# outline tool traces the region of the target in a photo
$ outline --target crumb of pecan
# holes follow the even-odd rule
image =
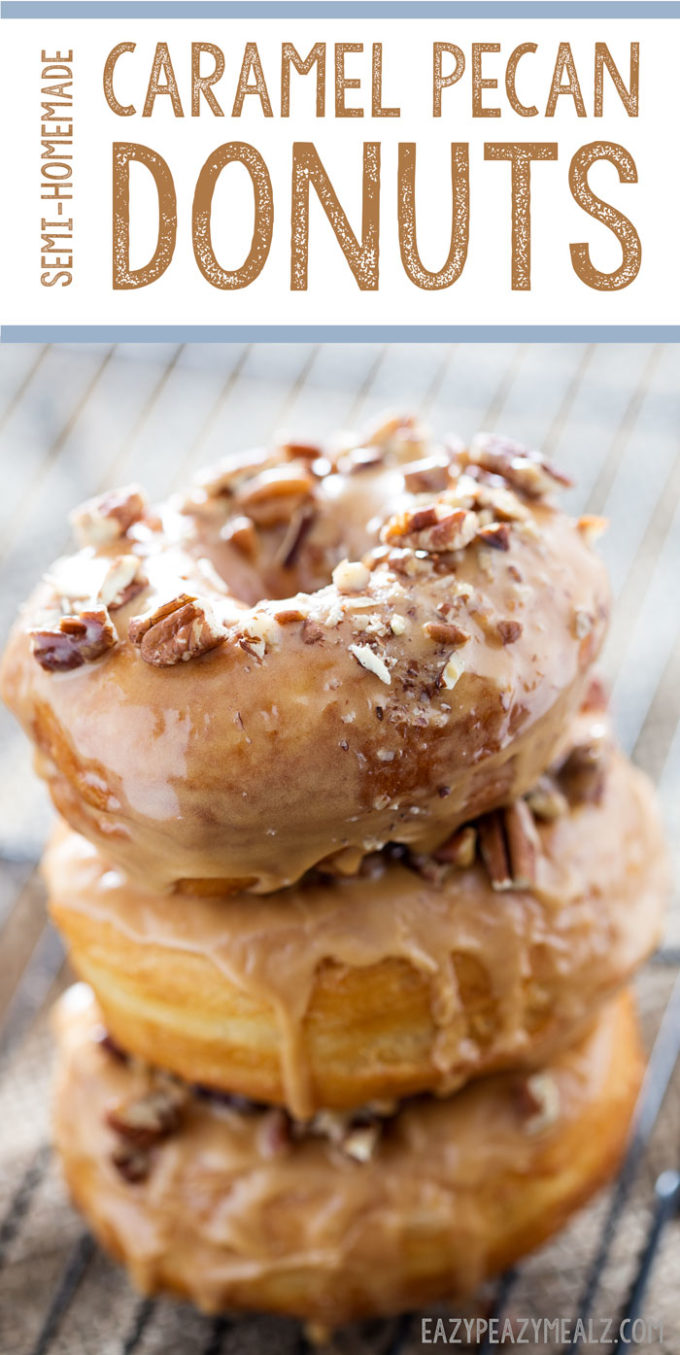
[[[344,594],[362,593],[366,588],[370,579],[370,572],[363,562],[351,562],[347,558],[338,564],[333,571],[332,576],[333,583],[339,592]]]
[[[561,1106],[559,1088],[553,1076],[546,1072],[536,1072],[522,1080],[517,1089],[517,1102],[519,1110],[525,1120],[524,1129],[531,1134],[539,1133],[554,1126],[559,1118]]]
[[[375,1122],[354,1128],[349,1131],[341,1143],[342,1150],[348,1157],[360,1163],[366,1163],[373,1157],[380,1137],[381,1129],[379,1122]]]
[[[464,670],[462,666],[451,656],[438,675],[436,683],[437,687],[444,687],[448,689],[453,689],[461,677]]]
[[[520,637],[522,633],[522,625],[519,621],[511,619],[503,619],[498,622],[496,626],[497,631],[503,645],[506,646],[515,643]]]
[[[324,631],[322,626],[309,618],[305,618],[302,629],[302,639],[304,644],[309,645],[317,643],[322,641],[324,637]]]
[[[151,1155],[148,1149],[140,1148],[128,1142],[120,1141],[113,1150],[111,1154],[111,1162],[123,1179],[130,1184],[138,1184],[147,1179],[151,1169]]]
[[[343,454],[338,461],[338,471],[342,474],[353,474],[365,470],[373,469],[383,463],[384,455],[382,449],[374,445],[368,445],[355,448]]]
[[[119,1102],[106,1112],[106,1123],[123,1139],[141,1149],[148,1148],[179,1129],[182,1118],[182,1113],[189,1096],[188,1088],[183,1084],[165,1079],[140,1096]]]
[[[309,503],[305,503],[296,515],[292,518],[277,554],[277,561],[285,568],[292,568],[297,561],[305,541],[317,517],[316,511]]]
[[[534,820],[530,808],[523,799],[517,799],[503,810],[503,826],[507,843],[509,861],[513,888],[528,889],[536,882],[536,863],[540,844]]]
[[[143,517],[147,501],[143,491],[138,485],[131,485],[120,489],[108,492],[86,501],[71,512],[70,519],[78,543],[82,546],[97,546],[109,544],[126,535],[130,528]]]
[[[525,797],[530,810],[536,818],[549,822],[561,817],[568,812],[568,801],[551,776],[547,775],[542,775]]]
[[[390,622],[390,628],[393,634],[397,636],[404,634],[407,628],[407,623],[406,618],[396,613],[392,615]]]
[[[477,832],[474,825],[467,825],[455,831],[447,841],[438,848],[434,854],[437,861],[450,864],[459,869],[465,869],[471,867],[475,860],[477,845]]]
[[[577,528],[588,544],[592,545],[608,528],[608,519],[595,515],[587,514],[579,517],[577,521]]]
[[[422,627],[429,638],[438,643],[459,647],[468,642],[470,638],[469,634],[454,623],[444,622],[428,622]]]
[[[481,817],[477,823],[480,854],[493,888],[499,891],[509,890],[512,886],[512,880],[508,850],[504,832],[501,811],[495,810]]]
[[[411,512],[399,514],[388,520],[381,532],[381,539],[388,543],[403,540],[416,549],[435,554],[463,549],[474,537],[478,528],[478,519],[476,514],[464,508],[451,508],[447,503],[440,502]]]
[[[200,656],[222,643],[226,637],[226,630],[216,619],[208,602],[187,594],[181,594],[175,598],[130,621],[128,630],[130,641],[139,648],[142,659],[151,665],[165,667]]]
[[[605,781],[605,764],[604,749],[600,740],[575,746],[558,769],[557,776],[559,785],[566,796],[570,804],[599,803],[602,797]]]
[[[128,554],[114,560],[107,571],[99,590],[99,596],[105,607],[112,611],[123,607],[147,587],[148,581],[143,571],[141,560],[136,555]]]
[[[483,526],[478,530],[476,539],[483,544],[493,549],[504,551],[508,551],[510,547],[510,529],[507,523],[492,522],[487,525]]]
[[[251,518],[245,515],[236,515],[226,522],[220,532],[220,538],[232,545],[242,554],[251,559],[256,556],[258,548],[258,540],[256,528]]]
[[[306,618],[306,614],[302,611],[296,608],[288,608],[274,613],[275,619],[280,625],[286,625],[298,622],[303,622]]]
[[[387,685],[391,685],[391,676],[383,659],[368,646],[352,644],[347,647],[361,666],[372,673]]]
[[[402,471],[405,487],[410,493],[428,493],[435,492],[445,489],[449,482],[449,461],[436,456],[430,456],[404,466]]]
[[[468,454],[470,461],[486,470],[503,477],[514,489],[530,498],[537,498],[551,491],[555,486],[570,487],[572,483],[568,477],[554,467],[539,454],[508,438],[482,433],[474,439]]]
[[[287,440],[279,444],[279,451],[289,460],[296,460],[300,458],[307,460],[314,461],[323,457],[323,449],[319,444],[304,440]]]
[[[71,671],[96,660],[117,644],[117,638],[109,615],[105,606],[82,611],[77,614],[62,616],[54,626],[30,631],[33,656],[43,669],[49,672],[60,672]]]
[[[238,504],[256,524],[266,527],[289,522],[292,504],[311,495],[314,482],[306,466],[296,467],[293,462],[280,466],[273,466],[247,481],[237,492]]]

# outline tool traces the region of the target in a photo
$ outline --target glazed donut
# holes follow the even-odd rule
[[[108,1030],[123,1048],[195,1082],[287,1107],[300,1118],[321,1107],[347,1107],[421,1091],[451,1091],[472,1077],[517,1065],[537,1065],[576,1037],[606,998],[628,979],[657,941],[667,882],[666,860],[650,784],[610,745],[602,713],[588,712],[571,729],[572,748],[562,767],[524,800],[461,831],[437,860],[368,858],[363,875],[342,879],[308,879],[277,896],[185,899],[151,892],[110,867],[86,840],[62,828],[47,853],[45,866],[52,917],[67,941],[75,970],[95,989]],[[487,863],[474,859],[475,833]]]
[[[380,1129],[369,1121],[337,1145],[329,1125],[325,1136],[294,1132],[280,1112],[242,1109],[204,1099],[114,1055],[102,1041],[98,1010],[89,990],[80,985],[61,1001],[58,1017],[59,1059],[55,1111],[56,1140],[71,1195],[104,1247],[125,1263],[136,1286],[146,1293],[170,1291],[190,1298],[204,1310],[253,1309],[289,1314],[331,1327],[356,1318],[386,1314],[468,1294],[481,1282],[545,1240],[610,1175],[620,1158],[641,1075],[641,1059],[634,1009],[627,993],[605,1008],[592,1032],[536,1075],[504,1074],[477,1082],[451,1098],[407,1101]]]
[[[1,675],[4,697],[38,747],[38,765],[64,818],[122,867],[156,889],[270,892],[291,884],[318,863],[353,874],[364,855],[393,842],[432,852],[463,822],[525,792],[554,757],[571,714],[577,709],[604,633],[609,601],[604,569],[590,547],[595,520],[570,521],[544,495],[562,478],[537,455],[493,437],[428,450],[410,420],[396,420],[359,444],[331,452],[291,444],[220,467],[189,496],[152,512],[136,488],[89,503],[74,515],[82,549],[58,563],[32,597],[14,631]]]

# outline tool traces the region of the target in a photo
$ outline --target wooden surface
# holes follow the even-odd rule
[[[680,348],[669,346],[606,345],[320,346],[303,345],[83,346],[37,347],[20,345],[0,347],[0,638],[33,581],[66,542],[66,512],[80,499],[112,483],[138,479],[159,496],[203,463],[281,430],[314,436],[356,424],[387,407],[418,408],[435,429],[469,435],[479,427],[499,429],[540,446],[578,481],[565,503],[610,517],[611,526],[601,545],[612,575],[617,604],[604,666],[612,683],[615,718],[624,746],[657,782],[677,866],[680,837]],[[27,745],[4,710],[0,715],[0,1269],[0,1353],[26,1355],[41,1349],[68,1355],[195,1355],[253,1351],[268,1355],[300,1349],[296,1325],[262,1321],[219,1326],[171,1303],[139,1304],[120,1272],[84,1242],[82,1225],[69,1208],[47,1149],[50,1052],[47,1010],[65,978],[60,942],[46,924],[36,863],[50,818],[44,795],[31,772]],[[522,1269],[510,1306],[519,1315],[571,1315],[608,1201],[603,1198]],[[680,1166],[680,1090],[675,1079],[616,1240],[613,1260],[605,1273],[596,1311],[614,1315],[623,1300],[649,1215],[654,1177],[662,1168]],[[680,1265],[678,1224],[667,1231],[649,1294],[647,1311],[665,1322],[665,1336],[646,1349],[676,1355],[680,1347]],[[639,984],[646,1039],[651,1043],[672,988],[680,955],[680,909],[674,901],[664,948]],[[387,1352],[393,1328],[381,1325],[337,1340],[336,1350]],[[65,1298],[63,1317],[36,1348],[54,1293]],[[421,1350],[418,1324],[414,1322],[407,1350]]]

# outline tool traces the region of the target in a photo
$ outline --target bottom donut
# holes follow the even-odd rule
[[[611,1175],[622,1154],[643,1068],[633,1001],[627,992],[608,1005],[588,1035],[540,1072],[489,1076],[446,1099],[419,1096],[394,1107],[382,1104],[352,1115],[322,1112],[306,1125],[291,1121],[284,1111],[202,1091],[127,1058],[107,1039],[92,991],[80,983],[62,998],[55,1014],[60,1050],[54,1117],[56,1141],[71,1194],[102,1244],[125,1264],[136,1286],[147,1294],[165,1290],[187,1297],[205,1311],[258,1310],[290,1315],[330,1328],[357,1318],[391,1314],[441,1299],[457,1299],[543,1241]]]

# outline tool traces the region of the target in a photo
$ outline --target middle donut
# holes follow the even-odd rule
[[[463,828],[433,857],[384,852],[368,858],[360,876],[331,879],[314,874],[276,896],[170,896],[152,891],[109,865],[88,841],[61,826],[47,853],[45,866],[52,916],[67,940],[76,971],[94,988],[111,1038],[127,1051],[197,1084],[271,1104],[283,1104],[300,1119],[322,1108],[347,1108],[424,1091],[447,1093],[474,1077],[519,1065],[542,1064],[579,1035],[606,999],[628,979],[656,942],[667,883],[665,855],[650,784],[612,745],[603,712],[587,711],[573,723],[569,753],[526,797]]]

